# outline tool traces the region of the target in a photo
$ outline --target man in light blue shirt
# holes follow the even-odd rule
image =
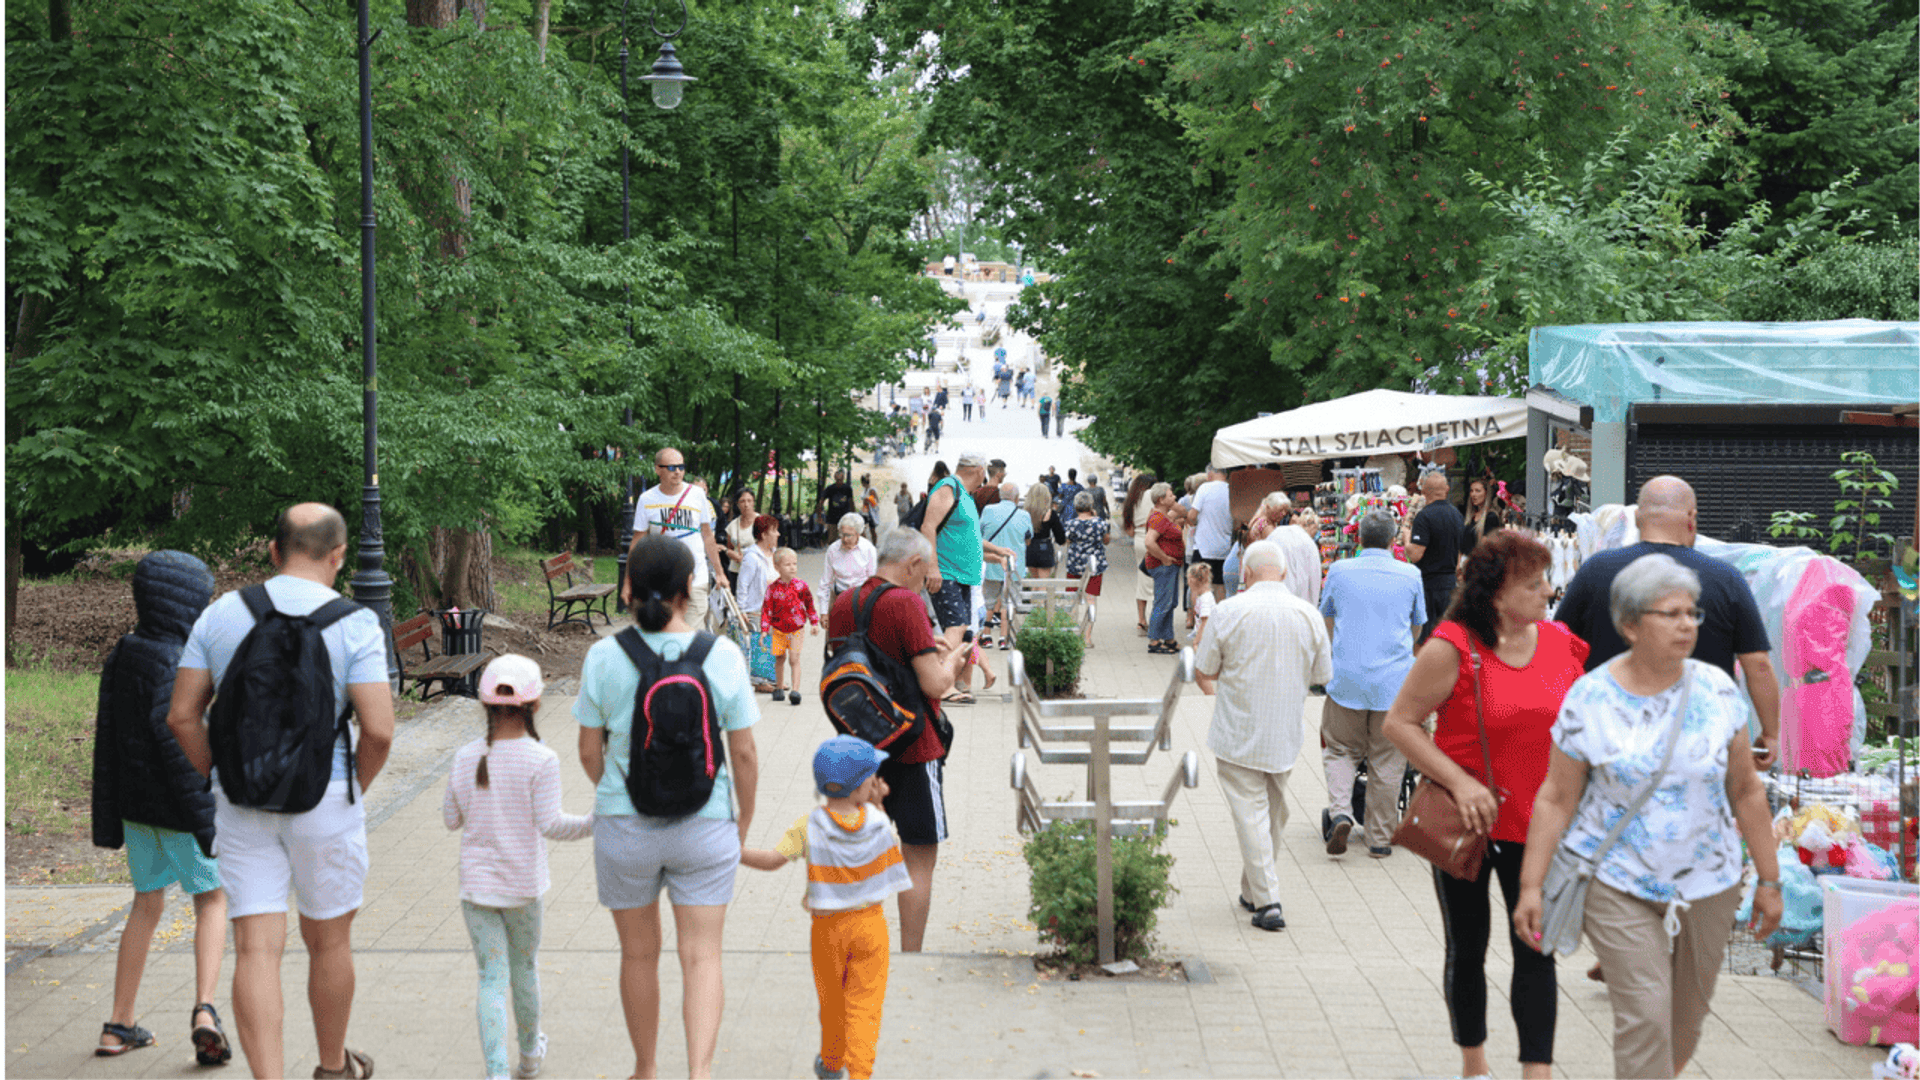
[[[1031,515],[1021,507],[1018,484],[1006,480],[998,489],[999,501],[988,505],[980,514],[980,530],[983,541],[1022,553],[1033,534]],[[988,558],[983,568],[983,603],[988,614],[986,627],[991,630],[1001,625],[1005,614],[1005,599],[1009,591],[1009,575],[1003,560]],[[1017,580],[1024,572],[1024,565],[1015,567],[1011,580]],[[981,647],[989,647],[992,634],[981,637]],[[1002,634],[1002,648],[1011,647]]]
[[[1386,714],[1413,664],[1413,647],[1428,616],[1419,570],[1394,558],[1388,549],[1398,527],[1392,514],[1377,510],[1366,514],[1359,525],[1360,553],[1354,558],[1334,563],[1327,575],[1319,605],[1331,636],[1332,668],[1322,720],[1323,760],[1330,802],[1321,819],[1328,854],[1343,854],[1354,825],[1352,799],[1359,761],[1369,762],[1364,835],[1372,858],[1391,855],[1390,839],[1398,823],[1398,794],[1406,767],[1405,759],[1381,731]]]

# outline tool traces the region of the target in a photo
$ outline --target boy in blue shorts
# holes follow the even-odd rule
[[[136,895],[119,946],[112,1011],[94,1053],[111,1057],[154,1044],[152,1032],[134,1024],[136,996],[151,942],[164,909],[166,887],[177,882],[193,899],[195,916],[196,1001],[190,1020],[197,1061],[203,1065],[225,1064],[232,1053],[213,1003],[227,932],[227,905],[213,851],[215,800],[167,725],[176,667],[192,626],[213,597],[216,580],[202,561],[179,551],[158,551],[144,557],[136,567],[132,585],[138,619],[134,633],[124,636],[107,658],[100,683],[93,775],[92,829],[95,846],[125,849]]]

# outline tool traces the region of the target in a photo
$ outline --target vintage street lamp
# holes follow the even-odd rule
[[[360,0],[358,7],[361,177],[361,232],[363,396],[363,463],[362,528],[358,551],[358,569],[350,582],[354,600],[375,611],[387,633],[389,682],[397,680],[400,670],[392,639],[391,579],[385,570],[377,460],[377,372],[375,286],[375,214],[374,209],[371,68],[371,47],[379,35],[370,33],[368,0]]]
[[[686,75],[677,57],[672,42],[687,26],[686,0],[681,0],[682,22],[672,33],[659,32],[653,13],[649,13],[649,29],[662,40],[659,54],[649,74],[639,80],[652,83],[652,101],[661,110],[672,110],[681,103],[685,84],[698,80]],[[628,142],[631,138],[627,109],[628,97],[629,45],[626,25],[630,0],[623,0],[620,60],[622,104],[622,229],[623,245],[631,239],[630,186],[630,153]],[[628,460],[626,468],[626,497],[621,516],[621,532],[616,559],[620,584],[624,583],[628,552],[631,546],[636,510],[632,460]],[[633,324],[631,314],[631,284],[625,286],[626,328],[630,351],[633,343]],[[624,425],[630,428],[634,422],[631,405],[624,411]],[[616,599],[617,609],[624,611],[624,605]]]

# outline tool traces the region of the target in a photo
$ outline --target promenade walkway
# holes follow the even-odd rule
[[[1179,794],[1170,841],[1179,893],[1161,919],[1160,946],[1206,982],[1044,981],[1027,958],[1036,948],[1007,775],[1014,727],[1004,681],[978,705],[954,711],[959,738],[946,774],[954,840],[942,848],[926,953],[895,956],[879,1061],[884,1076],[1453,1076],[1459,1067],[1438,985],[1443,949],[1429,870],[1404,852],[1386,860],[1324,855],[1316,823],[1325,799],[1312,732],[1288,793],[1293,816],[1281,875],[1288,928],[1278,935],[1252,929],[1235,903],[1239,855],[1209,759],[1199,788]],[[403,729],[395,767],[372,790],[371,877],[355,933],[359,985],[349,1043],[374,1055],[381,1077],[473,1076],[479,1068],[472,959],[457,902],[457,839],[440,825],[447,752],[482,729],[475,704],[449,701]],[[188,906],[175,896],[141,990],[139,1021],[159,1034],[159,1047],[108,1060],[90,1056],[112,989],[115,928],[36,956],[19,937],[86,928],[88,905],[125,903],[125,890],[10,890],[5,1071],[11,1077],[171,1076],[194,1072],[185,1030],[193,983]],[[800,872],[741,872],[726,935],[727,1001],[717,1068],[722,1076],[808,1076],[817,1034]],[[590,842],[553,845],[542,969],[550,1077],[619,1077],[632,1068],[616,988],[618,953],[609,916],[595,902]],[[1790,1077],[1865,1076],[1877,1054],[1840,1045],[1824,1030],[1818,1002],[1786,980],[1723,976],[1704,1042],[1687,1076]],[[764,769],[751,842],[765,846],[813,803],[809,754],[828,726],[811,697],[798,707],[766,703],[756,732]],[[1562,965],[1557,1053],[1562,1076],[1609,1076],[1611,1014],[1602,987],[1584,980],[1586,956]],[[1126,601],[1104,610],[1082,687],[1091,695],[1158,695],[1174,660],[1146,655]],[[1174,729],[1174,753],[1117,773],[1116,796],[1158,791],[1185,749],[1203,749],[1210,702],[1189,688]],[[304,992],[307,960],[295,934],[286,964],[288,1075],[306,1076],[316,1063]],[[540,730],[562,756],[566,807],[584,812],[591,798],[577,759],[568,685],[551,692]],[[1510,968],[1503,943],[1489,956],[1491,1053],[1497,1075],[1518,1075],[1504,989]],[[663,1075],[685,1074],[672,953],[664,959]],[[1048,795],[1079,795],[1080,768],[1038,767],[1038,782]],[[1117,558],[1109,588],[1117,598],[1131,596],[1131,559]],[[229,1017],[230,960],[217,1002]],[[818,675],[817,645],[809,644],[809,673]],[[818,553],[806,557],[805,573],[818,573]]]

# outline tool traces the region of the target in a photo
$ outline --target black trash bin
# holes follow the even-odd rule
[[[482,650],[483,623],[486,609],[453,609],[435,610],[441,624],[443,636],[442,646],[444,655],[451,656],[479,654]],[[452,691],[470,697],[477,697],[480,672],[478,668]]]

